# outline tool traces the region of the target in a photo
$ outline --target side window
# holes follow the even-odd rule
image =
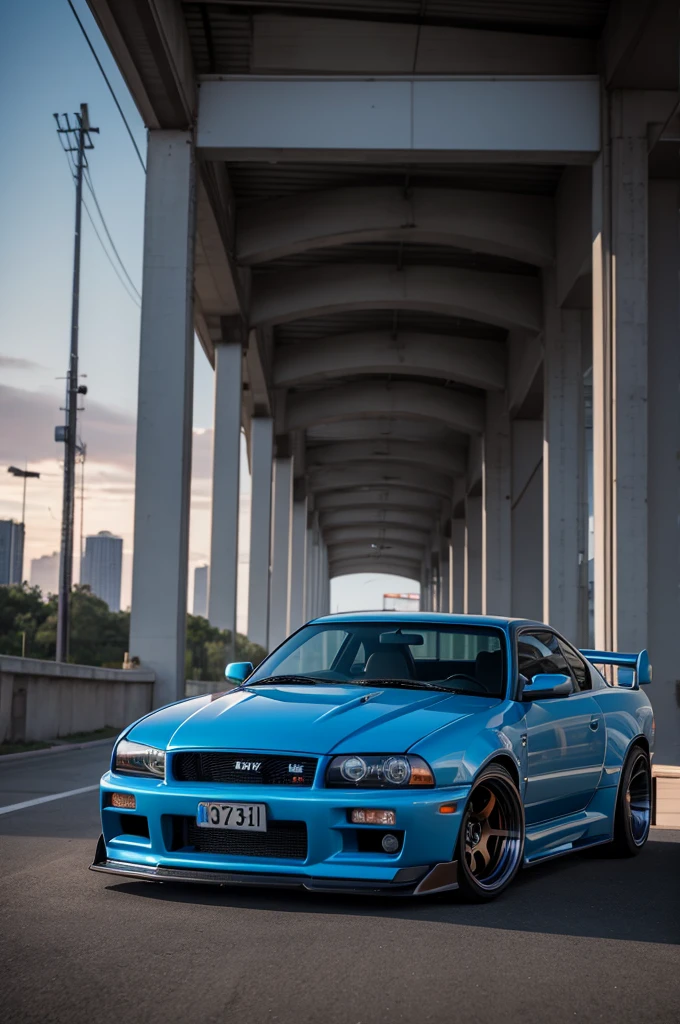
[[[582,658],[576,651],[563,641],[559,641],[559,646],[570,668],[576,682],[579,691],[590,690],[592,686],[590,674]]]
[[[519,672],[530,680],[539,673],[558,673],[568,675],[571,679],[571,671],[555,635],[546,631],[537,631],[530,633],[521,633],[518,638],[518,662]]]

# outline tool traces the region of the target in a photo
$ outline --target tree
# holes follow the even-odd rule
[[[207,619],[199,616],[187,615],[187,634],[185,666],[187,679],[206,681],[218,681],[223,678],[226,665],[231,656],[232,637],[230,631],[222,630],[210,625]],[[244,635],[236,633],[234,660],[243,661],[251,661],[255,667],[262,661],[266,654],[264,649],[248,640]]]

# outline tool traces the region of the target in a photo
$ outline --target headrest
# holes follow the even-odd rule
[[[404,679],[414,678],[411,669],[411,662],[406,653],[398,648],[394,648],[390,650],[379,651],[370,655],[366,663],[364,677],[371,679],[391,678]]]
[[[500,649],[492,652],[486,651],[480,651],[476,658],[475,667],[476,679],[478,683],[490,692],[500,693],[502,682],[503,658],[503,653]]]

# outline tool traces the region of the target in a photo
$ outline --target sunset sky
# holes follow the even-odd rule
[[[89,158],[92,181],[115,243],[136,288],[141,289],[144,175],[110,95],[65,0],[34,0],[8,6],[3,12],[3,31],[0,35],[0,101],[4,131],[0,183],[0,518],[21,519],[21,481],[7,475],[6,467],[13,464],[41,472],[40,480],[28,481],[24,575],[28,577],[31,559],[58,550],[62,494],[61,447],[53,441],[55,425],[63,421],[64,376],[68,360],[73,240],[74,186],[56,134],[53,112],[77,112],[82,102],[88,102],[91,123],[101,129]],[[133,534],[134,451],[139,338],[139,308],[119,283],[85,215],[81,280],[80,369],[89,390],[79,431],[88,448],[84,526],[86,535],[106,529],[124,538],[122,606],[129,605]],[[209,549],[213,399],[211,366],[197,345],[195,375],[189,608],[191,604],[194,566],[208,561]],[[331,610],[381,607],[383,591],[414,589],[414,582],[375,574],[343,578],[332,585]],[[141,150],[145,152],[145,129],[84,1],[75,4],[113,84]],[[241,459],[241,534],[238,629],[246,628],[249,488],[247,460]],[[86,189],[85,197],[101,235],[93,203]],[[73,579],[80,578],[77,553]],[[80,532],[79,505],[75,531]]]

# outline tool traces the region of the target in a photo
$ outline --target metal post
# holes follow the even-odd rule
[[[75,173],[76,192],[70,357],[66,388],[66,423],[62,434],[57,433],[57,439],[63,440],[65,444],[58,610],[56,649],[56,662],[62,662],[68,660],[69,648],[69,598],[72,584],[75,477],[75,464],[77,433],[77,407],[79,390],[78,379],[78,348],[82,194],[83,174],[85,163],[85,148],[92,148],[88,133],[98,130],[90,127],[87,104],[81,104],[80,115],[76,114],[77,127],[72,130],[66,117],[67,128],[63,128],[57,115],[58,132],[65,135],[69,143],[71,134],[76,134],[76,147],[67,146],[69,152],[75,151],[77,155]]]

